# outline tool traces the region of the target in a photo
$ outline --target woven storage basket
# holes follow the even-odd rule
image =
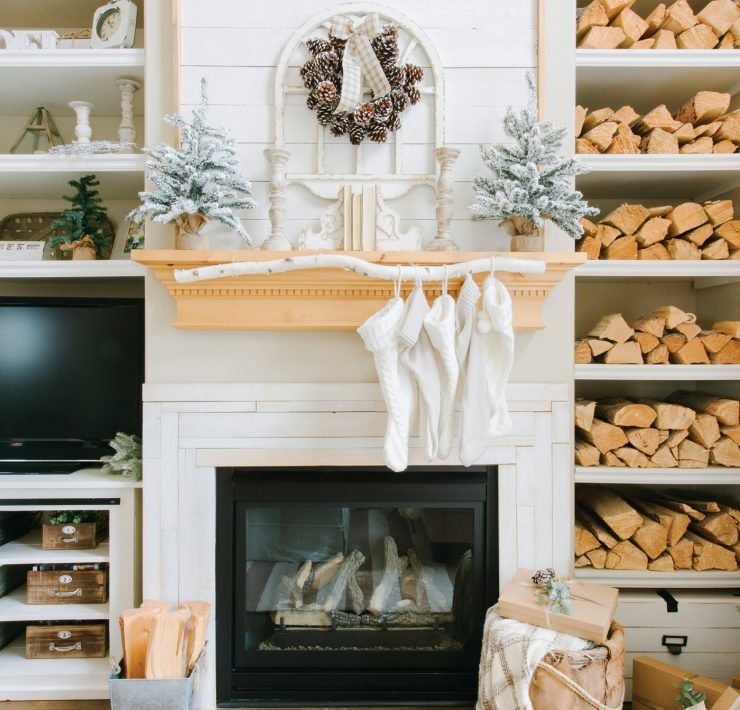
[[[621,708],[624,700],[624,658],[625,650],[623,628],[613,621],[607,642],[596,648],[586,651],[560,652],[556,651],[548,653],[534,674],[530,687],[530,696],[534,710],[591,710],[595,708]]]

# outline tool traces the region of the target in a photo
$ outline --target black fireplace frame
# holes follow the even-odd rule
[[[475,572],[484,578],[478,579],[476,605],[481,611],[475,634],[481,640],[484,610],[494,603],[498,595],[498,476],[497,466],[460,467],[418,466],[397,474],[383,467],[300,467],[218,468],[216,474],[217,507],[216,526],[216,686],[218,707],[255,707],[398,705],[444,705],[472,703],[476,698],[479,643],[463,651],[354,651],[348,654],[335,651],[239,651],[234,641],[239,637],[235,616],[236,598],[245,598],[235,571],[238,559],[244,560],[243,536],[237,535],[236,508],[242,502],[257,505],[287,504],[280,487],[288,484],[301,490],[300,501],[349,506],[378,502],[389,506],[431,503],[441,507],[457,507],[464,503],[482,510],[476,517],[475,539],[484,542],[475,546]],[[351,478],[343,492],[341,483],[334,487],[336,494],[327,500],[325,486],[315,486],[319,482],[334,482],[342,474]],[[421,654],[419,668],[395,670],[397,659],[409,660],[409,654]],[[332,668],[310,668],[306,659],[318,660],[318,654],[330,654]],[[393,497],[383,493],[383,482],[393,483]],[[247,665],[251,658],[259,659],[260,667]],[[352,498],[343,497],[351,485]],[[275,484],[279,473],[281,486]]]

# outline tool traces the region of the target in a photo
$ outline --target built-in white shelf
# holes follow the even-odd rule
[[[25,583],[0,599],[0,622],[15,621],[58,620],[82,620],[109,619],[109,607],[107,603],[97,604],[26,604],[26,587]]]
[[[719,381],[740,380],[740,365],[680,365],[676,364],[660,365],[639,365],[575,364],[574,369],[575,380],[620,381]]]
[[[50,110],[53,116],[75,115],[68,105],[69,100],[84,100],[94,104],[93,124],[96,116],[120,116],[120,93],[115,81],[120,78],[134,79],[143,84],[145,53],[143,49],[105,49],[101,50],[85,49],[52,50],[0,50],[0,114],[29,116],[34,107],[43,106]],[[135,115],[143,115],[143,92],[135,96]]]
[[[108,678],[110,674],[110,662],[107,656],[102,658],[60,659],[26,659],[24,634],[21,635],[0,652],[0,686],[4,698],[11,700],[24,700],[28,698],[30,688],[33,688],[33,697],[38,700],[57,700],[66,697],[78,700],[108,698]]]
[[[592,467],[575,466],[575,483],[631,484],[672,485],[740,485],[740,469],[727,467],[687,468],[632,468],[596,466]]]
[[[607,278],[630,279],[651,279],[656,278],[670,280],[694,280],[699,285],[711,283],[710,279],[740,279],[740,260],[721,260],[589,260],[575,268],[575,278],[594,280]]]
[[[123,489],[142,488],[142,481],[133,481],[122,476],[103,473],[99,467],[86,467],[70,474],[47,474],[0,476],[0,491],[27,490],[37,489],[41,491],[47,489],[53,489],[67,491],[78,489]],[[0,497],[0,510],[4,507]]]
[[[59,198],[71,191],[66,182],[87,174],[95,174],[101,183],[98,189],[102,198],[109,199],[135,199],[144,186],[145,155],[121,153],[74,157],[48,154],[0,154],[0,198]]]
[[[0,278],[71,278],[75,279],[84,278],[102,279],[117,278],[143,278],[146,270],[143,266],[128,259],[115,260],[41,261],[0,261]]]
[[[679,570],[671,572],[659,572],[636,570],[599,570],[591,568],[576,568],[575,573],[575,578],[580,581],[599,584],[621,588],[662,588],[666,589],[679,588],[734,588],[740,586],[740,572]]]
[[[103,563],[109,561],[109,542],[101,542],[95,549],[69,549],[47,550],[42,549],[42,535],[40,529],[35,529],[24,536],[15,540],[0,546],[0,565],[55,564],[82,564]]]
[[[740,184],[740,154],[686,155],[655,155],[651,154],[625,155],[597,154],[577,155],[577,160],[592,171],[576,177],[576,186],[590,199],[629,199],[636,200],[652,198],[677,200],[690,198],[701,201],[712,198]]]
[[[632,105],[640,114],[664,103],[674,112],[700,90],[731,91],[737,86],[740,67],[740,53],[735,50],[576,50],[577,84],[577,102],[593,111],[605,107],[616,109],[625,104]]]

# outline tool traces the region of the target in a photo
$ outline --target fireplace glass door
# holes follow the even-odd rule
[[[437,469],[414,470],[395,475],[384,469],[294,469],[265,471],[231,471],[224,477],[232,498],[227,515],[219,513],[219,524],[229,522],[230,561],[230,657],[229,700],[247,700],[257,692],[260,701],[306,699],[318,689],[339,701],[360,690],[379,703],[413,691],[413,683],[399,690],[399,683],[417,682],[415,698],[428,700],[429,684],[462,700],[469,696],[479,654],[483,614],[492,592],[486,553],[490,524],[489,471]],[[217,580],[227,583],[222,569],[217,570]],[[219,561],[225,559],[219,534]],[[241,683],[247,692],[234,692]]]

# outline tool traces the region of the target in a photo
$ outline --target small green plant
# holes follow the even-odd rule
[[[107,209],[101,206],[102,200],[98,195],[98,191],[93,188],[100,184],[95,175],[82,176],[79,181],[73,180],[67,183],[77,191],[74,195],[62,197],[73,206],[64,210],[61,217],[52,223],[52,234],[49,245],[54,248],[73,244],[88,237],[93,243],[98,256],[110,245],[112,238],[112,231],[107,216]]]
[[[49,514],[49,522],[51,525],[72,524],[76,524],[92,522],[98,522],[100,518],[100,511],[92,510],[75,511],[71,510],[66,510],[62,511],[54,511]]]
[[[681,693],[675,697],[676,703],[681,703],[683,708],[691,708],[705,701],[706,699],[706,693],[699,691],[695,691],[693,682],[688,679],[685,679],[677,686]]]

